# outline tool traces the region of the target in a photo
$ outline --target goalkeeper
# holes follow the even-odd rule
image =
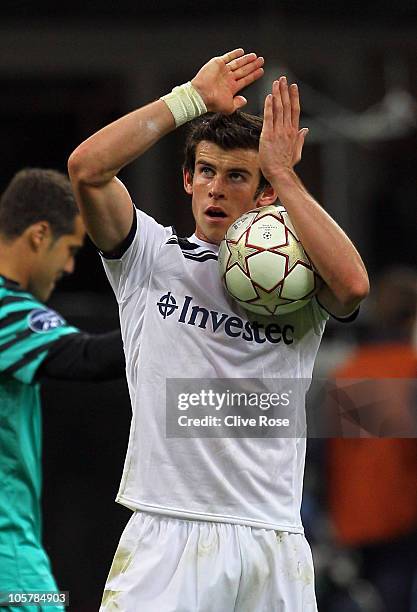
[[[85,231],[67,177],[53,170],[25,169],[16,174],[0,199],[0,481],[0,592],[16,591],[21,592],[57,591],[49,560],[41,541],[41,413],[39,383],[42,377],[66,380],[104,380],[121,377],[124,372],[123,348],[119,331],[97,335],[89,335],[68,324],[62,317],[44,304],[61,277],[74,271],[75,256],[83,243]],[[42,607],[18,606],[19,612],[40,611]],[[49,606],[44,609],[51,612],[65,608]]]

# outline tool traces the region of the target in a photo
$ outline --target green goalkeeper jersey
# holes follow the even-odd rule
[[[41,439],[42,435],[39,385],[36,380],[36,372],[56,342],[66,335],[79,332],[76,328],[68,325],[58,314],[37,300],[29,293],[21,289],[19,285],[0,276],[0,592],[14,590],[52,590],[56,589],[50,570],[49,560],[41,545],[41,517],[40,506],[41,484]]]

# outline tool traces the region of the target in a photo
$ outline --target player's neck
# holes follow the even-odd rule
[[[0,275],[10,280],[17,282],[22,288],[26,288],[27,286],[30,273],[30,268],[27,256],[27,253],[22,252],[21,246],[15,241],[11,242],[0,240]]]
[[[196,227],[194,234],[198,239],[202,241],[212,245],[218,246],[220,245],[220,241],[216,242],[218,241],[211,240],[202,232],[200,228]]]

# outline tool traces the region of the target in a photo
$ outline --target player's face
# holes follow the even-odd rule
[[[74,271],[76,254],[83,244],[85,235],[85,229],[80,216],[77,214],[74,224],[74,232],[70,234],[65,234],[55,240],[50,235],[39,252],[36,265],[34,268],[31,276],[29,289],[36,297],[42,301],[47,301],[52,292],[55,287],[57,281],[65,274],[70,274]]]
[[[186,192],[192,195],[192,208],[196,226],[196,236],[202,240],[212,243],[219,244],[231,224],[244,213],[258,206],[270,204],[276,199],[272,187],[257,196],[257,190],[259,185],[260,175],[259,155],[257,151],[249,149],[239,149],[225,150],[213,143],[206,141],[202,141],[197,145],[194,176],[184,170],[184,185]]]

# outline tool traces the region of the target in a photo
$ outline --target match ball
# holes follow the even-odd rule
[[[281,315],[297,310],[306,304],[320,287],[320,278],[317,274],[298,237],[287,212],[283,206],[276,204],[252,210],[244,214],[230,226],[220,246],[218,261],[222,280],[227,291],[244,309],[263,315]]]

